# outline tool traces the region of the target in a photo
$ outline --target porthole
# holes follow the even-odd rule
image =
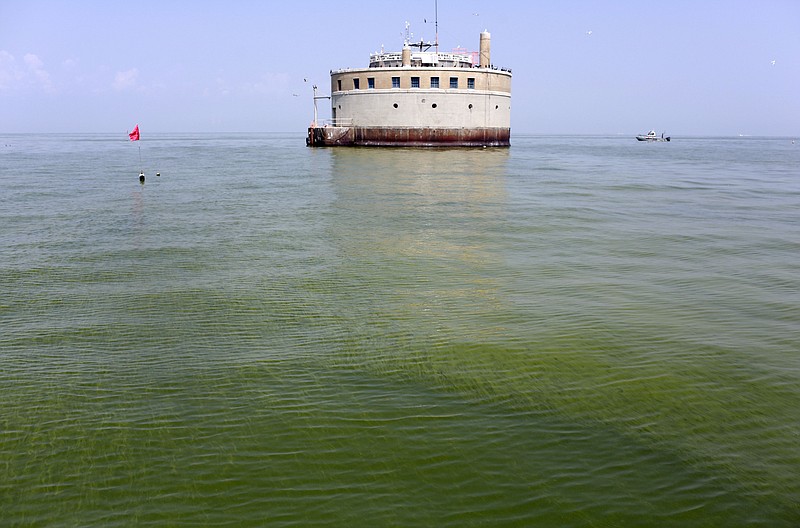
[[[469,104],[468,107],[470,110],[474,107],[473,106],[472,104]]]
[[[437,104],[435,103],[433,103],[432,106],[432,108],[435,108],[433,109],[437,108]]]
[[[396,102],[395,104],[394,102],[393,106],[396,110],[398,108],[398,104]]]
[[[499,105],[496,105],[495,109],[497,109],[495,110],[499,109]]]

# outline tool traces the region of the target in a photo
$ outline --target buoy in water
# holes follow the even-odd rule
[[[140,172],[139,176],[139,180],[142,185],[145,181],[145,176],[143,172]]]
[[[156,172],[156,176],[159,177],[160,177],[160,172]]]

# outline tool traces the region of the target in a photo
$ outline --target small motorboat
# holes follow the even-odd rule
[[[637,135],[636,138],[639,141],[655,142],[662,141],[670,141],[671,138],[669,136],[665,137],[663,132],[659,138],[658,134],[657,136],[655,131],[651,130],[646,134],[641,135]]]

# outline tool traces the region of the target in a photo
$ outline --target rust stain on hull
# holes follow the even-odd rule
[[[478,147],[486,146],[501,147],[510,146],[510,128],[475,128],[471,129],[455,128],[403,128],[381,127],[309,127],[306,142],[307,146],[411,146],[430,147],[453,146]]]

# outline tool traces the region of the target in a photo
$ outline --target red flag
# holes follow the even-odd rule
[[[132,132],[129,133],[130,142],[131,141],[135,141],[140,140],[140,136],[138,124],[137,124]]]

